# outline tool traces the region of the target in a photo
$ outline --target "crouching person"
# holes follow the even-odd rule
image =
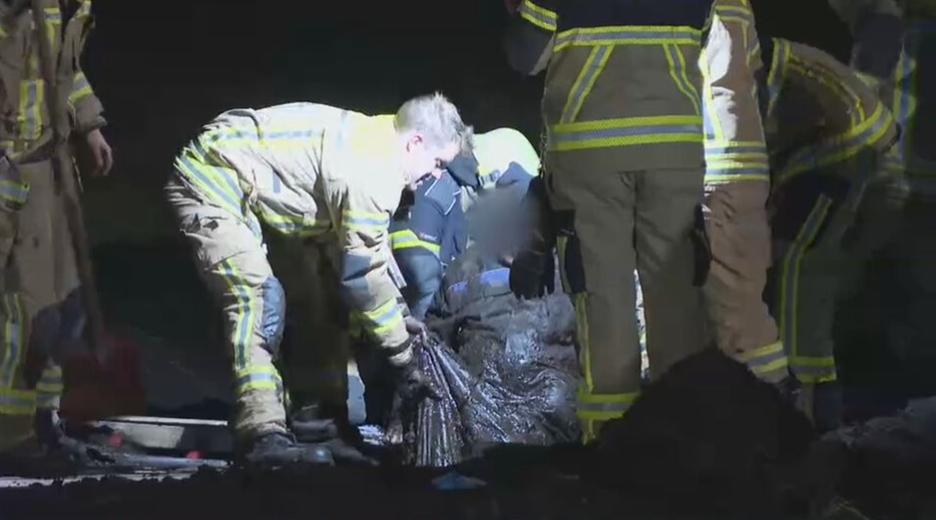
[[[165,192],[182,232],[192,245],[202,277],[223,312],[226,344],[235,383],[235,407],[232,420],[239,460],[255,464],[332,463],[333,455],[326,445],[301,444],[291,432],[287,418],[286,389],[276,365],[285,311],[285,293],[267,261],[264,233],[273,233],[336,244],[334,258],[319,272],[336,274],[328,282],[339,286],[343,299],[333,305],[345,305],[380,348],[401,398],[415,402],[433,391],[414,363],[406,308],[387,270],[390,257],[388,225],[405,188],[413,189],[420,179],[446,166],[457,154],[471,129],[464,125],[455,106],[440,94],[410,99],[392,116],[370,116],[322,104],[294,103],[260,109],[236,109],[225,112],[212,121],[178,155]]]

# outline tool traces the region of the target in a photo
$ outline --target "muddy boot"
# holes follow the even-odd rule
[[[313,404],[302,407],[291,414],[290,419],[290,429],[296,437],[299,442],[308,443],[316,443],[328,441],[339,437],[339,423],[335,418],[325,416],[321,407],[317,404]]]
[[[241,457],[247,465],[269,468],[292,465],[334,465],[334,460],[331,453],[326,447],[319,445],[308,445],[299,443],[290,435],[277,432],[271,432],[257,437],[250,445],[248,450]]]

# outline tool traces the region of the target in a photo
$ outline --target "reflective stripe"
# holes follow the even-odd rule
[[[786,68],[790,60],[792,52],[792,48],[789,41],[777,38],[773,38],[774,50],[770,69],[767,80],[768,96],[768,102],[767,113],[769,118],[775,107],[786,76]]]
[[[394,297],[383,304],[372,310],[365,310],[361,311],[361,317],[365,319],[363,324],[366,330],[376,335],[382,335],[403,324],[403,316]]]
[[[590,346],[590,334],[587,315],[587,293],[582,293],[573,295],[576,315],[576,335],[580,351],[580,361],[584,374],[585,393],[592,394],[594,387],[591,369]]]
[[[235,371],[235,385],[237,394],[240,395],[250,391],[257,391],[270,390],[279,392],[282,391],[282,380],[280,375],[275,367],[271,365],[252,365],[245,369]]]
[[[808,77],[820,83],[835,94],[838,98],[856,110],[848,113],[851,119],[851,125],[855,126],[865,119],[866,115],[861,97],[844,84],[837,75],[817,62],[809,63],[808,67],[797,59],[793,57],[788,65],[789,70],[804,77]]]
[[[705,182],[711,184],[727,183],[738,181],[770,181],[769,161],[765,144],[757,142],[735,142],[719,143],[707,138],[705,145],[705,155],[706,165]]]
[[[262,221],[270,226],[277,231],[285,235],[304,237],[309,237],[321,235],[331,229],[331,223],[326,221],[310,220],[304,216],[278,212],[264,204],[258,204],[255,209]]]
[[[677,45],[664,44],[663,48],[669,67],[670,74],[677,87],[691,102],[696,115],[701,115],[698,89],[694,86],[688,78],[685,58]]]
[[[2,179],[0,179],[0,199],[9,202],[13,207],[18,208],[22,207],[27,202],[29,191],[29,186],[23,183]]]
[[[608,420],[621,417],[632,405],[639,395],[639,392],[634,392],[618,394],[595,394],[586,392],[585,389],[580,387],[577,397],[577,415],[580,419],[591,420]]]
[[[69,94],[68,101],[73,105],[79,102],[85,98],[93,94],[92,88],[88,80],[83,71],[78,71],[75,76],[71,93]]]
[[[243,192],[237,184],[234,170],[214,167],[205,164],[204,157],[191,146],[184,150],[175,160],[175,167],[182,176],[198,189],[200,193],[216,204],[226,209],[234,215],[240,215],[242,211]]]
[[[34,414],[36,409],[36,393],[32,391],[15,390],[8,388],[0,388],[0,414],[11,415],[23,415],[30,416]]]
[[[555,32],[557,28],[557,17],[556,13],[537,5],[530,0],[525,0],[521,3],[519,12],[522,19],[526,20],[530,23],[547,31],[551,32]]]
[[[561,267],[560,272],[560,279],[564,292],[571,294],[572,290],[565,267],[567,249],[569,237],[564,235],[558,237],[556,242],[557,246],[557,252]]]
[[[783,343],[779,341],[757,349],[740,354],[735,358],[740,362],[745,363],[748,367],[755,375],[762,376],[781,371],[785,372],[789,365],[788,359],[783,348]]]
[[[793,372],[798,380],[803,383],[819,383],[835,381],[837,378],[837,371],[834,357],[829,356],[827,357],[795,357],[790,360]]]
[[[42,373],[35,390],[40,393],[53,394],[57,396],[62,394],[63,388],[63,375],[61,367],[54,366],[56,367],[47,367]]]
[[[15,380],[16,373],[23,361],[24,349],[24,340],[26,317],[19,293],[4,293],[0,299],[0,305],[2,305],[3,328],[2,349],[3,358],[0,367],[0,389],[11,388]]]
[[[42,103],[44,103],[44,81],[41,79],[23,80],[20,84],[20,94],[19,107],[16,115],[18,130],[18,136],[21,141],[29,141],[38,139],[41,135],[43,125],[42,116]]]
[[[801,262],[811,244],[815,241],[819,231],[827,218],[829,209],[833,203],[832,199],[824,195],[820,195],[817,201],[783,259],[781,285],[781,295],[779,321],[782,342],[788,347],[791,359],[798,359],[798,340],[797,336],[798,328],[799,279]]]
[[[216,272],[226,283],[230,291],[236,298],[236,302],[223,309],[227,312],[235,311],[235,320],[231,340],[234,351],[234,366],[239,370],[249,366],[250,360],[249,352],[251,339],[253,338],[256,317],[259,313],[258,307],[261,303],[255,292],[245,283],[232,259],[225,259],[217,265]]]
[[[808,147],[793,155],[783,170],[777,173],[777,182],[782,183],[795,175],[849,159],[857,155],[864,150],[870,149],[881,140],[894,123],[889,113],[885,111],[883,104],[878,103],[872,116],[844,134],[826,140],[819,145]],[[867,175],[872,172],[859,172]]]
[[[692,143],[703,142],[702,127],[702,118],[698,116],[660,116],[658,117],[637,117],[552,125],[550,129],[549,148],[553,151],[577,150],[601,147],[683,142]]]
[[[384,230],[389,226],[390,216],[385,213],[378,213],[344,210],[342,214],[343,222],[343,226],[349,230],[372,231],[380,231]]]
[[[613,46],[596,46],[590,53],[571,89],[559,123],[571,123],[576,119],[587,97],[591,91],[597,79],[605,67],[611,54]]]
[[[441,248],[439,244],[423,240],[421,240],[412,230],[407,229],[390,233],[391,249],[396,250],[411,248],[422,248],[427,250],[438,256],[440,253]]]
[[[561,32],[557,35],[553,51],[558,52],[570,46],[633,45],[660,45],[664,44],[701,46],[702,31],[687,27],[659,26],[609,26],[593,28],[576,28]]]

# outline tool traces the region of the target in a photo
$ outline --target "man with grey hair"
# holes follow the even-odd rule
[[[333,455],[326,446],[298,443],[287,419],[287,393],[276,363],[284,324],[285,294],[267,259],[264,232],[299,238],[319,247],[316,290],[344,297],[328,307],[335,320],[346,323],[349,314],[383,351],[400,397],[413,403],[435,392],[415,365],[410,336],[417,331],[388,269],[392,260],[387,228],[405,187],[413,189],[421,179],[444,167],[456,156],[470,132],[453,104],[439,93],[408,100],[395,115],[371,116],[322,104],[294,103],[259,109],[233,109],[218,116],[178,154],[165,193],[178,219],[179,228],[192,244],[201,276],[223,311],[226,341],[235,383],[235,408],[231,422],[237,441],[239,455],[245,462],[275,465],[293,463],[332,463]]]

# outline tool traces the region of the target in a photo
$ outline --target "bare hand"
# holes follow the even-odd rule
[[[107,176],[113,165],[113,159],[112,150],[99,128],[86,133],[85,142],[86,150],[92,162],[92,169],[90,173],[91,177]]]

